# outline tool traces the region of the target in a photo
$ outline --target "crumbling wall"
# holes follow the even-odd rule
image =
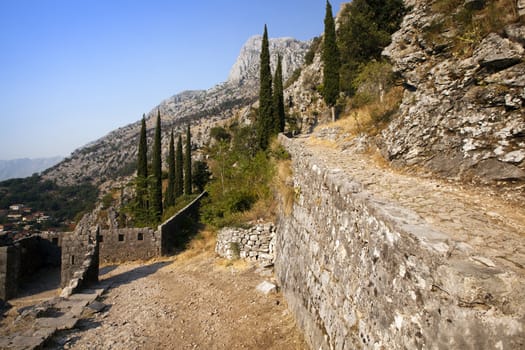
[[[217,236],[216,251],[219,255],[228,259],[240,258],[258,262],[262,264],[268,264],[273,263],[274,257],[274,246],[275,228],[272,222],[271,223],[257,224],[247,229],[229,227],[221,229]]]
[[[20,258],[20,252],[18,248],[12,245],[8,246],[4,246],[0,247],[0,300],[6,301],[16,296],[18,289],[18,282]]]
[[[8,246],[0,247],[0,299],[7,300],[14,297],[18,294],[20,282],[29,279],[43,267],[51,266],[56,267],[60,266],[60,248],[52,242],[38,235],[26,237],[19,240]]]
[[[413,212],[393,203],[376,199],[341,172],[323,168],[310,153],[282,138],[293,159],[294,185],[297,195],[290,215],[281,212],[277,226],[275,271],[288,304],[312,349],[516,349],[525,347],[525,305],[523,297],[523,278],[499,263],[489,266],[469,258],[461,244],[433,228]]]
[[[61,276],[61,286],[63,289],[61,296],[67,297],[78,290],[90,284],[98,282],[99,264],[99,251],[98,236],[100,231],[99,226],[93,226],[95,214],[91,213],[84,216],[77,225],[74,232],[64,234],[62,238],[62,253]]]
[[[160,255],[160,248],[161,244],[159,234],[150,228],[126,228],[124,229],[118,229],[102,230],[99,235],[100,257],[101,262],[107,263],[112,262],[139,260],[147,260]]]

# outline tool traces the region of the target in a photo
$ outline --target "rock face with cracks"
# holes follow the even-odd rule
[[[433,9],[434,2],[426,0],[405,1],[410,9],[401,26],[400,30],[393,35],[391,44],[382,53],[392,61],[395,70],[401,77],[406,87],[399,113],[380,137],[381,147],[386,158],[401,166],[422,165],[440,175],[490,183],[496,181],[525,180],[525,121],[524,112],[525,90],[525,68],[524,59],[525,27],[519,22],[508,24],[501,32],[488,34],[469,53],[457,54],[452,51],[454,34],[447,27],[433,37],[429,35],[444,18]],[[472,6],[488,6],[487,2],[467,1],[454,10],[459,12]],[[517,6],[523,6],[519,0]]]

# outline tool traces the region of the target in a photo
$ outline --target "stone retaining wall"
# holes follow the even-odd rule
[[[217,236],[216,251],[220,256],[230,259],[241,258],[259,262],[263,264],[268,264],[273,263],[274,257],[274,248],[275,228],[272,222],[263,224],[257,224],[252,227],[247,229],[239,228],[224,228],[220,230]]]
[[[321,168],[308,151],[294,146],[293,142],[281,136],[281,141],[293,156],[293,185],[297,195],[290,215],[281,212],[277,225],[275,271],[288,304],[312,349],[516,349],[525,347],[525,315],[522,279],[501,265],[484,263],[482,259],[472,259],[465,252],[465,245],[436,230],[413,212],[395,204],[375,198],[341,171]]]
[[[180,227],[187,226],[189,222],[197,222],[198,220],[200,204],[201,200],[207,196],[207,192],[205,190],[189,204],[159,226],[158,231],[160,231],[161,241],[161,254],[165,255],[173,253],[178,245],[181,243],[181,235],[183,234]]]

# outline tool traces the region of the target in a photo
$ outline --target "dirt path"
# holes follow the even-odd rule
[[[58,333],[46,349],[278,349],[303,349],[307,348],[280,294],[262,295],[256,291],[256,286],[266,279],[255,272],[255,268],[239,263],[228,266],[209,251],[188,259],[181,256],[172,260],[162,260],[147,264],[128,264],[101,269],[101,280],[110,281],[112,286],[103,296],[102,302],[109,305],[99,313],[89,314],[77,324],[77,329]]]

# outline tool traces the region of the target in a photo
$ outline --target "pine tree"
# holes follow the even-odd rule
[[[148,209],[148,194],[147,179],[148,175],[147,152],[147,141],[146,126],[145,115],[143,115],[138,148],[137,180],[136,185],[137,206],[138,211],[139,220],[144,220]]]
[[[283,85],[282,66],[282,59],[280,55],[278,55],[278,61],[273,81],[273,112],[274,116],[273,120],[274,128],[274,135],[284,131],[285,123],[284,91]]]
[[[156,222],[160,222],[162,215],[163,208],[162,205],[162,172],[161,149],[161,124],[160,111],[158,110],[157,122],[156,125],[154,142],[152,166],[153,178],[153,182],[151,192],[152,199],[151,203],[151,207],[152,219]]]
[[[192,195],[192,176],[191,171],[192,173],[191,156],[191,139],[190,126],[188,124],[186,134],[186,145],[185,150],[186,150],[184,162],[184,195]]]
[[[273,103],[272,98],[272,78],[270,64],[270,58],[268,34],[266,25],[265,24],[260,57],[260,80],[259,103],[259,113],[256,130],[257,130],[257,138],[259,146],[263,150],[268,147],[269,137],[273,131],[273,116],[272,107]]]
[[[339,69],[340,65],[339,56],[336,40],[335,22],[332,13],[332,8],[328,0],[326,3],[326,13],[324,23],[325,27],[324,34],[324,45],[322,57],[324,63],[323,72],[323,96],[326,103],[332,110],[332,119],[335,120],[335,104],[336,104],[340,89],[339,84]]]
[[[168,184],[167,189],[165,195],[164,204],[164,208],[167,208],[175,204],[175,153],[174,142],[173,129],[170,135],[169,152],[167,161],[168,163]]]
[[[176,198],[180,197],[183,193],[184,184],[183,181],[183,160],[182,143],[182,139],[180,135],[179,135],[177,144],[176,148],[175,165],[175,196]]]

